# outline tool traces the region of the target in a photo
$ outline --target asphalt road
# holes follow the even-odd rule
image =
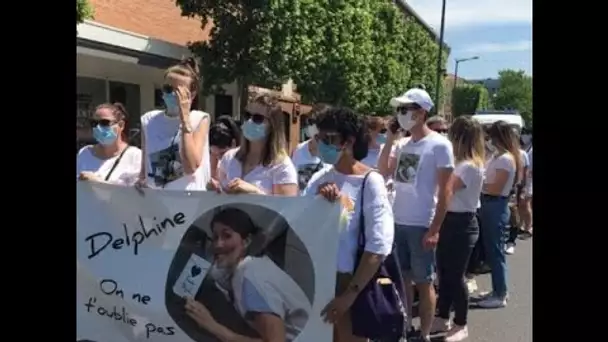
[[[508,272],[509,300],[506,308],[498,309],[470,309],[468,321],[469,329],[469,337],[466,342],[532,342],[532,239],[524,241],[518,239],[515,254],[508,257]],[[489,274],[476,277],[480,291],[486,291],[492,288]],[[436,335],[432,340],[438,342],[444,340]],[[416,318],[413,323],[418,326],[420,321]]]
[[[509,300],[506,308],[498,309],[470,309],[469,314],[469,342],[532,342],[532,239],[524,241],[518,239],[515,254],[508,257],[508,274]],[[487,290],[491,288],[490,274],[477,277],[477,282],[480,289]]]

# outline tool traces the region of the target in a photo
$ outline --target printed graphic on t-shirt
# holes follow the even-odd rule
[[[395,175],[395,181],[403,183],[407,183],[412,184],[415,182],[417,171],[420,159],[420,155],[412,153],[402,152],[399,157]]]
[[[344,195],[340,197],[340,201],[342,205],[343,208],[340,217],[339,231],[341,231],[345,229],[351,216],[353,215],[354,211],[354,201],[349,197]]]
[[[170,182],[171,182],[184,176],[184,172],[179,151],[179,144],[172,144],[165,149],[152,153],[150,156],[151,165],[153,174],[148,176],[153,178],[156,186],[163,186]]]
[[[321,169],[321,164],[319,163],[315,163],[313,164],[305,164],[298,166],[298,181],[299,189],[302,190],[306,188],[306,186],[314,173],[315,173]]]

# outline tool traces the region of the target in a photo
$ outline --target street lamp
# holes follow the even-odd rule
[[[440,30],[439,45],[438,49],[437,66],[436,84],[435,91],[435,105],[438,106],[439,104],[439,90],[441,82],[444,77],[441,77],[442,71],[442,57],[444,40],[445,22],[446,0],[442,0],[441,21]],[[438,114],[438,107],[437,112]]]
[[[479,59],[479,56],[475,56],[471,57],[458,59],[455,60],[455,64],[454,81],[453,89],[457,88],[456,87],[458,78],[457,79],[458,69],[459,63],[468,61],[475,60]]]

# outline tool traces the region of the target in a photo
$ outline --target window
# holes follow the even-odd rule
[[[226,115],[233,116],[233,99],[231,95],[216,94],[215,97],[215,109],[213,114],[212,112],[212,117],[216,118],[222,115]]]
[[[132,84],[112,81],[109,81],[109,97],[111,103],[119,102],[124,105],[128,113],[127,122],[128,138],[129,143],[134,145],[139,146],[140,140],[139,136],[141,109],[140,86],[136,84]]]
[[[94,142],[88,122],[91,117],[96,106],[107,101],[106,80],[77,76],[76,105],[76,144],[77,150],[83,146]]]

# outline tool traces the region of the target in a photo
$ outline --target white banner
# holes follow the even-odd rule
[[[321,320],[320,311],[334,296],[338,227],[340,206],[318,198],[288,198],[275,196],[227,195],[208,192],[188,192],[147,190],[145,196],[140,196],[133,188],[77,182],[77,340],[98,342],[161,341],[195,341],[199,342],[233,340],[235,335],[259,338],[260,326],[284,329],[287,341],[331,341],[332,327]]]

